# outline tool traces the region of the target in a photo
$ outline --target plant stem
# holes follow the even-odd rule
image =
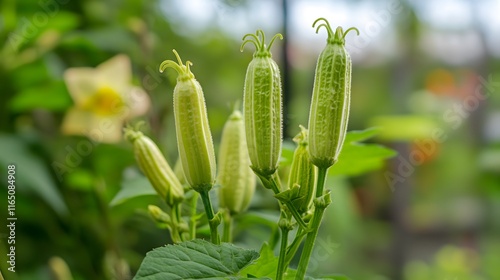
[[[198,199],[198,193],[194,191],[192,191],[191,211],[189,228],[189,232],[191,240],[195,239],[196,237],[196,232],[197,214],[196,214]]]
[[[280,192],[281,192],[281,182],[278,174],[275,172],[269,177],[267,179],[269,183],[269,186],[273,191],[276,194]]]
[[[269,177],[265,178],[259,177],[260,178],[262,183],[268,188],[272,190],[276,194],[280,193],[281,191],[281,185],[280,180],[277,174],[277,172],[275,172]],[[290,202],[285,202],[285,204],[290,212],[293,216],[297,222],[303,229],[307,231],[308,228],[306,224],[303,220],[300,213],[296,210],[295,206]],[[281,206],[281,201],[280,204]]]
[[[233,218],[229,211],[227,210],[226,210],[223,217],[223,225],[224,229],[223,234],[223,239],[222,237],[223,242],[228,242],[228,243],[232,242],[232,232]]]
[[[319,198],[323,196],[323,190],[326,178],[326,175],[328,168],[318,168],[318,173],[315,204],[315,208],[312,220],[310,223],[310,227],[311,231],[307,235],[301,257],[299,262],[298,269],[295,280],[300,280],[304,279],[307,268],[318,232],[323,216],[325,210],[329,202],[325,203],[321,203]]]
[[[326,168],[319,168],[318,166],[317,188],[316,189],[316,198],[318,198],[322,196],[325,183],[326,183],[326,177],[328,169],[328,167]]]
[[[217,229],[217,225],[218,224],[213,221],[214,217],[214,213],[210,199],[209,194],[207,190],[202,190],[200,193],[204,207],[206,213],[210,228],[211,234],[211,242],[215,244],[220,244],[219,236],[218,233]]]
[[[279,257],[277,271],[276,280],[282,280],[287,266],[286,265],[286,261],[285,259],[287,250],[289,229],[288,225],[284,226],[280,226],[281,232],[282,232],[280,249],[279,253]]]
[[[178,227],[180,219],[180,204],[175,204],[177,205],[173,205],[171,210],[172,212],[172,230],[171,235],[172,239],[175,243],[179,243],[183,241],[179,232],[179,227]]]
[[[300,213],[296,210],[295,206],[290,202],[285,203],[285,204],[290,212],[293,216],[301,228],[307,231],[308,229],[307,225],[305,223],[302,218]]]
[[[285,264],[287,267],[296,253],[304,237],[306,236],[307,232],[303,231],[301,227],[300,226],[297,230],[296,234],[294,239],[290,245],[287,249],[287,251],[285,260]]]

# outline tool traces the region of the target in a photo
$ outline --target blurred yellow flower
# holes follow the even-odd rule
[[[62,124],[62,133],[70,135],[86,135],[95,141],[113,143],[122,140],[122,128],[125,121],[129,119],[146,113],[150,106],[150,99],[142,88],[136,87],[131,84],[132,75],[130,59],[124,55],[117,55],[94,68],[84,67],[67,69],[64,74],[64,79],[75,106],[69,109]]]

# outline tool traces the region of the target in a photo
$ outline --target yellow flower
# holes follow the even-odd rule
[[[75,106],[69,109],[62,124],[62,133],[70,135],[85,135],[95,141],[113,143],[122,140],[122,128],[125,121],[134,117],[145,114],[150,106],[150,99],[142,88],[136,87],[131,84],[132,75],[130,59],[124,55],[117,55],[94,68],[84,67],[67,69],[64,74],[64,79]]]

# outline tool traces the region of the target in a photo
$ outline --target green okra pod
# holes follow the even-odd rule
[[[218,158],[219,166],[217,181],[220,186],[219,191],[219,202],[221,206],[227,208],[231,214],[236,214],[245,211],[249,204],[255,190],[256,178],[250,167],[250,163],[245,136],[245,132],[242,114],[239,110],[234,110],[223,128]]]
[[[282,34],[276,34],[272,39],[268,46],[265,45],[265,36],[263,30],[257,30],[256,34],[248,34],[243,37],[243,43],[241,49],[248,43],[253,43],[256,48],[251,62],[249,63],[246,74],[244,90],[244,116],[247,144],[253,170],[261,176],[268,177],[276,171],[281,152],[282,138],[282,98],[281,79],[278,66],[271,56],[270,48],[276,38],[282,38]]]
[[[135,131],[131,127],[125,128],[125,137],[133,144],[135,157],[140,169],[145,175],[161,198],[165,200],[168,205],[172,206],[183,200],[184,192],[181,184],[163,155],[155,143],[148,137],[139,131]]]
[[[300,126],[301,132],[293,139],[298,145],[294,152],[288,183],[291,188],[297,185],[299,186],[298,197],[297,201],[293,201],[296,208],[301,214],[306,213],[312,204],[312,200],[315,194],[315,188],[317,172],[316,168],[310,160],[309,154],[307,150],[308,142],[308,131],[302,126]]]
[[[351,30],[359,31],[355,28],[349,28],[344,32],[342,27],[337,27],[335,34],[325,18],[320,18],[314,22],[313,27],[319,22],[324,21],[317,26],[316,33],[322,27],[326,28],[328,32],[327,44],[321,53],[317,61],[310,112],[309,119],[309,151],[312,162],[319,167],[328,168],[336,162],[342,147],[345,137],[348,121],[350,104],[351,84],[351,59],[345,47],[345,36]]]
[[[213,144],[211,132],[209,126],[205,101],[201,85],[195,78],[190,69],[191,62],[187,61],[185,66],[177,52],[173,50],[178,62],[167,60],[161,63],[159,72],[163,72],[166,68],[170,67],[176,70],[178,74],[177,83],[174,89],[174,115],[179,156],[181,160],[183,172],[187,181],[196,192],[207,191],[211,189],[215,181],[216,164]]]

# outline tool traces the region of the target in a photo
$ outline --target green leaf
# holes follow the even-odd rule
[[[378,134],[380,130],[379,128],[374,127],[363,130],[361,130],[349,131],[347,134],[345,139],[345,143],[358,142],[359,142],[372,138]]]
[[[378,129],[371,128],[363,131],[352,131],[348,132],[341,152],[337,163],[330,168],[329,174],[332,175],[356,176],[364,173],[382,168],[386,159],[396,155],[395,151],[377,144],[363,144],[358,142],[371,138],[378,133]]]
[[[396,155],[395,151],[377,144],[361,144],[360,142],[371,138],[377,135],[381,131],[377,128],[369,128],[369,129],[358,131],[351,131],[347,132],[346,138],[340,154],[338,162],[330,169],[329,174],[334,175],[355,176],[382,168],[385,160]],[[280,166],[290,165],[292,161],[295,145],[290,143],[286,144],[286,141],[283,145],[282,157],[280,160]]]
[[[11,111],[16,112],[22,112],[40,108],[52,111],[63,111],[70,106],[71,106],[72,102],[67,92],[63,82],[55,82],[44,86],[37,85],[26,89],[15,95],[11,100],[9,104]]]
[[[16,185],[19,191],[24,190],[28,190],[38,194],[49,205],[60,215],[66,215],[68,211],[67,207],[51,175],[46,163],[40,158],[30,151],[30,146],[19,138],[12,135],[0,134],[0,145],[3,149],[0,155],[0,163],[3,169],[12,164],[16,166]]]
[[[131,179],[125,179],[122,183],[120,191],[117,193],[110,203],[110,206],[115,206],[135,197],[149,195],[158,195],[146,177],[141,175],[139,175]]]
[[[380,127],[380,132],[377,137],[384,140],[397,141],[411,141],[420,138],[426,138],[430,137],[435,129],[438,128],[438,124],[434,118],[428,116],[412,115],[390,115],[386,116],[378,116],[372,119],[371,122],[373,126]]]
[[[137,275],[132,279],[139,280],[158,280],[169,279],[173,280],[208,279],[248,279],[245,277],[238,277],[239,271],[260,256],[256,251],[239,248],[229,243],[225,243],[218,245],[199,239],[185,242],[175,245],[169,245],[152,250],[148,252],[139,269]]]
[[[260,251],[260,256],[257,260],[249,266],[242,270],[241,275],[248,276],[246,275],[251,275],[258,278],[266,277],[273,278],[276,276],[276,271],[278,263],[278,258],[274,256],[274,254],[272,250],[268,244],[264,243]]]
[[[260,257],[254,262],[241,271],[240,275],[262,279],[274,279],[276,276],[276,271],[278,263],[278,257],[274,255],[273,251],[270,246],[266,243],[264,243],[260,251]],[[315,278],[307,276],[306,275],[305,280],[324,280],[328,279],[343,280],[350,280],[346,276],[340,275],[333,275],[319,278]],[[284,276],[284,280],[295,280],[297,270],[288,268]]]

